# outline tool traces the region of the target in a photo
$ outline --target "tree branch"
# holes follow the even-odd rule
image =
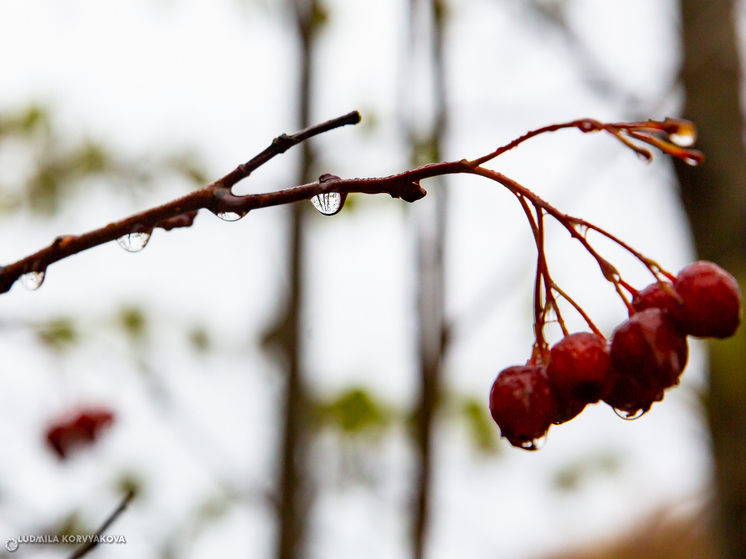
[[[449,174],[472,173],[496,180],[514,192],[519,192],[554,216],[566,217],[530,191],[501,174],[480,166],[535,135],[567,128],[577,128],[583,132],[605,131],[622,141],[637,153],[649,158],[651,154],[632,142],[630,138],[650,144],[693,165],[704,159],[700,152],[675,145],[666,140],[684,128],[692,127],[691,123],[668,119],[664,122],[628,123],[604,124],[594,120],[586,119],[548,126],[531,132],[485,156],[471,161],[465,160],[429,164],[388,177],[343,179],[326,173],[314,182],[274,192],[239,196],[232,194],[231,187],[275,156],[311,137],[342,126],[359,122],[360,114],[354,111],[346,115],[306,129],[290,136],[284,134],[274,139],[270,146],[250,161],[209,185],[166,204],[147,210],[82,235],[57,237],[49,246],[16,262],[0,268],[0,294],[7,292],[22,275],[32,272],[44,272],[50,264],[93,247],[106,243],[132,233],[151,233],[156,226],[166,230],[190,226],[198,209],[206,209],[216,214],[231,212],[243,216],[253,209],[287,204],[308,199],[320,194],[334,192],[345,195],[351,193],[386,194],[412,203],[424,197],[426,192],[419,184],[421,180]],[[568,222],[562,224],[595,256],[594,252]]]
[[[104,522],[96,532],[91,540],[86,543],[70,556],[69,559],[79,559],[95,548],[99,544],[98,539],[124,511],[135,496],[135,492],[133,490],[129,490],[120,504]]]

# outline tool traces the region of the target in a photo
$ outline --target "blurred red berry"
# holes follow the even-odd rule
[[[616,409],[631,415],[647,411],[654,402],[662,399],[664,390],[677,384],[688,358],[688,348],[685,335],[672,323],[665,311],[657,308],[649,308],[632,316],[615,330],[612,340],[610,351],[612,365],[618,375],[611,392],[604,397],[604,401]]]
[[[615,374],[607,348],[606,340],[595,334],[587,332],[578,332],[566,336],[551,348],[550,355],[551,360],[545,369],[551,390],[559,405],[555,422],[567,421],[582,411],[586,404],[597,402],[611,390],[615,379]],[[572,412],[572,417],[565,417]]]
[[[51,448],[57,455],[60,460],[66,459],[67,451],[69,445],[67,441],[67,427],[62,425],[56,425],[48,429],[46,437],[47,442]]]
[[[46,437],[47,443],[56,454],[60,460],[65,460],[73,449],[90,445],[96,441],[105,428],[112,424],[115,416],[109,411],[102,409],[88,409],[80,411],[70,419],[57,421],[48,429]]]
[[[543,367],[535,365],[511,366],[502,371],[495,380],[490,393],[490,410],[493,418],[500,428],[502,436],[508,439],[511,444],[528,450],[536,450],[534,441],[543,437],[546,433],[553,420],[553,404],[547,379]]]
[[[105,410],[88,410],[80,413],[74,421],[73,427],[79,430],[82,438],[93,443],[100,432],[112,423],[114,418],[113,414]]]
[[[733,276],[712,262],[698,261],[684,268],[677,276],[674,287],[682,302],[671,310],[677,324],[685,334],[700,337],[726,338],[733,335],[739,326],[741,318],[741,294],[738,284]]]
[[[647,286],[634,297],[632,303],[633,308],[637,311],[641,311],[650,308],[657,308],[671,310],[677,303],[677,296],[674,290],[673,284],[669,282],[657,282]]]

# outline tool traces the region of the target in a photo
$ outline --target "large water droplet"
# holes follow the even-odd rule
[[[20,277],[21,282],[27,290],[35,290],[39,288],[42,284],[44,280],[45,276],[45,271],[38,272],[34,271],[25,274]]]
[[[620,410],[616,408],[613,408],[617,416],[625,420],[630,421],[638,419],[647,412],[640,409],[633,414]]]
[[[316,195],[310,200],[314,206],[321,214],[329,216],[336,214],[342,209],[342,194],[335,192],[329,192]]]
[[[150,238],[150,233],[146,232],[134,232],[125,235],[117,239],[118,244],[125,250],[129,252],[137,252],[143,249],[147,245]]]
[[[248,212],[241,213],[231,212],[221,212],[216,215],[221,219],[228,222],[234,222],[239,220],[243,218]]]
[[[676,132],[669,135],[670,140],[675,144],[681,147],[690,147],[696,142],[697,136],[695,127],[691,124],[684,125],[681,125]]]

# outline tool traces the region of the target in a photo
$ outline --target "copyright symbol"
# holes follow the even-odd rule
[[[14,552],[18,549],[19,545],[17,540],[16,539],[11,537],[11,538],[6,539],[5,544],[4,543],[5,549],[9,552]]]

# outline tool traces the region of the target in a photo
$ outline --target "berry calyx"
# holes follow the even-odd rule
[[[492,417],[500,428],[502,434],[512,445],[529,450],[536,450],[535,440],[543,438],[553,420],[553,402],[551,397],[549,384],[543,367],[538,365],[509,366],[499,374],[492,386],[489,403]]]
[[[739,326],[741,319],[741,293],[738,284],[733,276],[712,262],[698,261],[684,268],[678,275],[673,287],[682,302],[672,308],[673,319],[685,334],[700,337],[726,338],[733,335]]]
[[[664,310],[656,308],[650,308],[633,315],[616,329],[611,342],[610,353],[612,365],[618,375],[612,390],[603,399],[607,404],[631,416],[648,411],[653,402],[661,400],[665,389],[678,384],[678,379],[686,364],[688,356],[688,348],[685,335],[674,325]]]

